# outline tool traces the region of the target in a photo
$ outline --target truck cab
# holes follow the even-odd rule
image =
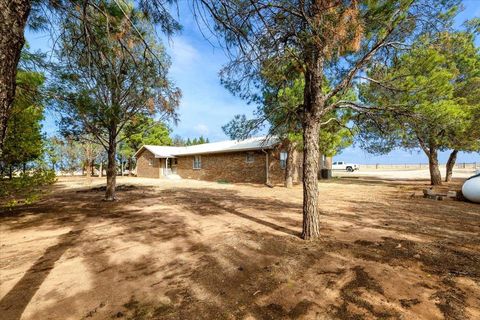
[[[333,162],[332,167],[333,170],[340,170],[350,172],[352,172],[356,170],[359,170],[359,165],[357,164],[347,163],[343,161],[335,161],[337,162]]]

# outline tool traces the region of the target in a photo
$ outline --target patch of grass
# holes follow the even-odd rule
[[[19,205],[29,205],[39,200],[42,192],[43,186],[53,184],[57,179],[54,172],[49,170],[36,170],[36,171],[21,175],[12,179],[0,179],[0,208],[3,207],[10,210]]]
[[[224,179],[217,180],[217,183],[222,184],[229,184],[231,183],[227,180],[225,179]]]

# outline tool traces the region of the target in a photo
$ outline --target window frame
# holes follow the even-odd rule
[[[193,168],[194,170],[198,170],[202,169],[202,164],[201,155],[195,155],[193,158]]]
[[[155,158],[150,157],[149,159],[148,157],[148,162],[149,166],[153,166],[154,162],[154,160]]]
[[[279,155],[280,167],[282,169],[286,169],[288,156],[288,152],[286,151],[281,151]],[[284,154],[285,156],[284,160],[283,158],[282,160]]]
[[[255,155],[254,152],[250,151],[251,152],[247,152],[245,158],[245,162],[248,163],[254,163],[255,159]]]

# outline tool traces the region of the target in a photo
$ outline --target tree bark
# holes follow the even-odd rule
[[[128,176],[132,176],[132,159],[130,156],[128,159],[128,169],[129,171]]]
[[[115,196],[116,178],[116,156],[116,138],[114,133],[110,133],[109,144],[107,154],[107,183],[105,197],[105,201],[112,201],[116,200]],[[116,132],[116,129],[111,131]]]
[[[17,68],[20,57],[21,51],[25,43],[24,32],[26,24],[31,8],[31,0],[1,0],[0,3],[0,155],[3,151],[3,144],[6,136],[8,120],[10,116],[16,89],[16,78]]]
[[[103,177],[103,159],[100,163],[99,168],[99,177]]]
[[[438,152],[436,148],[432,146],[429,149],[429,155],[428,153],[429,163],[429,168],[431,181],[431,185],[442,185],[441,173],[440,173],[438,161]]]
[[[289,141],[288,143],[287,150],[287,158],[285,176],[285,187],[288,188],[292,188],[293,186],[295,170],[295,167],[297,163],[296,155],[296,143],[294,142]]]
[[[318,175],[319,163],[318,159],[319,153],[318,137],[319,131],[319,125],[315,120],[309,119],[305,121],[303,137],[304,137],[304,152],[303,175],[303,225],[302,238],[306,240],[319,238],[320,234],[320,218],[318,210]]]
[[[449,156],[446,166],[446,174],[445,181],[447,182],[451,181],[453,172],[453,168],[455,164],[457,158],[458,150],[453,150]]]
[[[92,163],[90,159],[87,159],[85,163],[86,171],[86,180],[87,184],[91,184],[92,172]]]
[[[320,121],[325,105],[324,97],[322,93],[322,88],[323,64],[315,47],[306,60],[308,61],[305,76],[304,100],[303,111],[303,139],[304,147],[303,170],[303,223],[302,238],[307,240],[320,238],[320,216],[318,210],[318,182],[319,160],[319,139]]]
[[[91,179],[92,173],[92,161],[93,163],[92,156],[93,158],[92,144],[89,142],[86,143],[85,151],[85,155],[86,159],[84,167],[86,171],[86,176],[88,181],[92,180]]]

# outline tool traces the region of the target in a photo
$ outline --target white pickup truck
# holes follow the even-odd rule
[[[356,164],[348,163],[347,163],[343,161],[336,161],[338,162],[333,162],[332,167],[333,170],[341,170],[349,172],[353,172],[355,170],[359,170],[360,166]]]

